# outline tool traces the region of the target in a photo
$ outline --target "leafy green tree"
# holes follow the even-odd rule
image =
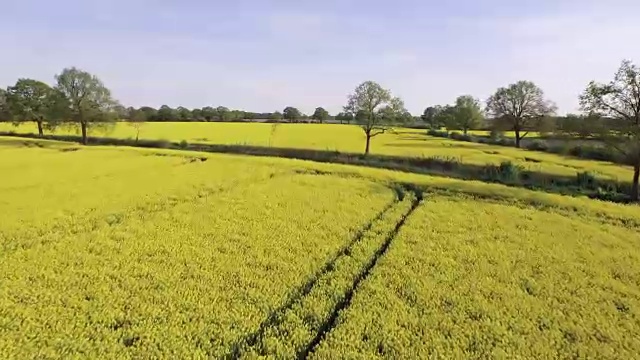
[[[105,86],[97,77],[79,69],[74,67],[64,69],[60,74],[56,76],[57,83],[56,88],[68,101],[68,112],[71,120],[79,124],[82,135],[82,143],[86,145],[88,141],[87,134],[88,128],[92,125],[101,125],[115,121],[115,117],[113,109],[118,104],[112,97],[110,91]]]
[[[633,201],[639,201],[640,155],[640,68],[630,61],[624,60],[611,82],[604,84],[593,81],[589,83],[586,89],[580,98],[581,109],[591,115],[596,115],[606,119],[605,126],[600,129],[595,128],[591,131],[599,134],[607,145],[619,151],[634,168],[634,172],[632,182],[631,197]]]
[[[202,121],[204,118],[202,114],[202,110],[197,108],[195,108],[191,110],[192,118],[193,121]]]
[[[329,114],[325,109],[321,107],[317,107],[314,112],[311,118],[314,120],[316,120],[320,123],[322,123],[330,118]]]
[[[365,150],[364,154],[368,155],[370,151],[370,142],[372,138],[383,133],[389,129],[390,125],[397,122],[402,113],[406,111],[404,104],[400,98],[393,97],[390,91],[381,87],[379,84],[373,81],[365,81],[356,87],[353,93],[348,96],[348,103],[344,108],[345,112],[357,114],[356,121],[361,127],[365,134],[366,138]]]
[[[185,122],[192,120],[192,112],[188,109],[184,107],[181,106],[176,109],[178,121]]]
[[[277,110],[270,115],[270,118],[271,120],[280,121],[283,119],[283,114]]]
[[[287,106],[283,111],[283,117],[290,122],[295,122],[302,118],[302,114],[299,109],[295,108],[296,107]]]
[[[216,110],[213,108],[209,106],[205,107],[203,107],[201,111],[202,115],[207,122],[212,121],[217,115]]]
[[[432,129],[439,129],[444,124],[440,124],[436,122],[436,118],[438,114],[442,109],[442,107],[440,106],[431,106],[426,108],[420,118],[425,123]]]
[[[226,107],[222,106],[218,106],[215,110],[216,116],[218,120],[222,122],[229,121],[231,116],[230,110]]]
[[[7,88],[6,97],[7,106],[10,112],[13,116],[13,121],[17,124],[23,122],[33,121],[37,124],[39,136],[44,136],[43,130],[45,126],[49,129],[53,129],[64,115],[65,100],[63,96],[48,85],[38,80],[28,79],[18,79],[15,85]]]
[[[531,81],[520,81],[505,87],[499,88],[487,101],[487,110],[494,118],[494,125],[497,129],[504,130],[511,130],[515,132],[515,143],[516,147],[520,147],[521,140],[531,131],[535,131],[539,129],[540,123],[547,117],[553,115],[556,108],[553,103],[545,99],[543,91]]]
[[[138,110],[138,111],[143,114],[144,114],[144,121],[158,121],[158,111],[154,108],[146,106],[142,107]]]
[[[341,124],[346,121],[348,125],[351,121],[353,121],[353,114],[346,112],[341,112],[335,116],[335,119],[340,121]]]
[[[481,107],[478,100],[469,95],[465,95],[457,97],[452,116],[447,116],[446,119],[447,120],[446,124],[447,129],[462,130],[465,135],[467,134],[468,130],[480,127],[482,124],[483,116]]]
[[[167,105],[162,105],[158,110],[158,111],[157,115],[158,121],[169,122],[177,121],[178,119],[178,114],[176,110]]]
[[[438,106],[438,111],[437,111],[433,120],[434,122],[434,129],[438,129],[442,127],[452,123],[455,121],[456,111],[454,106],[448,105],[443,106]]]
[[[5,90],[0,88],[0,121],[8,121],[12,119],[12,115],[10,113],[6,97],[6,92]]]

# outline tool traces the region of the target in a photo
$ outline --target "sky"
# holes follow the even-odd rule
[[[319,105],[334,113],[341,111],[349,94],[361,82],[372,79],[403,99],[408,110],[417,115],[430,105],[453,103],[458,95],[470,94],[484,101],[499,87],[521,80],[531,80],[543,89],[548,99],[556,103],[561,114],[578,111],[578,96],[591,80],[606,82],[610,80],[623,59],[640,61],[639,0],[452,0],[448,1],[410,0],[327,0],[319,1],[293,0],[251,1],[163,0],[0,0],[0,86],[6,87],[20,78],[33,78],[53,84],[55,75],[64,68],[74,66],[98,76],[124,106],[184,106],[189,108],[222,105],[231,108],[260,112],[281,110],[290,104],[309,114]]]

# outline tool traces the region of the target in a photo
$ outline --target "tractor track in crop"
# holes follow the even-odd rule
[[[342,299],[331,309],[330,314],[321,324],[313,338],[301,350],[296,352],[296,358],[305,359],[335,326],[339,313],[350,305],[355,292],[358,287],[369,275],[380,259],[386,252],[400,229],[411,214],[419,205],[422,200],[422,193],[411,187],[400,185],[391,187],[396,193],[396,199],[388,205],[358,231],[354,237],[328,261],[281,306],[273,311],[269,315],[259,326],[257,330],[238,340],[232,347],[226,358],[231,359],[241,358],[245,353],[257,346],[269,329],[281,326],[284,322],[285,314],[303,301],[314,289],[322,277],[333,276],[334,266],[343,256],[350,256],[352,248],[362,240],[375,223],[381,220],[409,194],[414,195],[410,208],[398,219],[393,229],[384,240],[381,246],[377,248],[370,259],[355,277],[348,290],[343,294]]]
[[[307,344],[303,351],[299,352],[296,357],[298,359],[307,359],[314,350],[335,327],[338,319],[341,312],[349,307],[356,291],[363,281],[367,279],[377,264],[381,257],[385,255],[396,236],[405,223],[407,218],[416,210],[423,200],[422,194],[418,192],[414,192],[415,196],[410,209],[402,216],[396,224],[393,231],[388,235],[383,244],[376,252],[364,269],[354,280],[352,287],[346,293],[342,301],[336,304],[330,316],[323,324],[316,335],[311,342]]]
[[[395,206],[400,203],[405,193],[399,189],[394,189],[396,192],[396,198],[386,206],[363,226],[359,229],[349,242],[338,251],[315,273],[285,301],[283,305],[272,311],[269,315],[259,326],[257,330],[242,338],[233,345],[230,354],[225,358],[232,359],[236,359],[240,357],[245,350],[247,345],[250,347],[255,345],[258,340],[262,337],[268,328],[276,326],[280,322],[279,316],[289,310],[310,293],[321,277],[333,271],[333,267],[340,258],[348,255],[355,244],[359,242],[372,227],[376,221],[381,219]]]

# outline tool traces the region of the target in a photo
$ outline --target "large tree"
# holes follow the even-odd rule
[[[431,129],[438,129],[444,124],[440,124],[436,122],[437,116],[439,112],[442,109],[441,106],[430,106],[425,109],[423,113],[420,117],[422,121],[426,123]]]
[[[269,117],[271,120],[280,121],[283,119],[283,114],[281,112],[277,111],[274,111]]]
[[[218,119],[218,121],[223,122],[225,122],[231,120],[232,115],[229,109],[229,108],[222,106],[218,106],[215,110],[216,115]]]
[[[184,122],[191,121],[193,116],[192,111],[184,107],[180,106],[179,106],[176,110],[178,116],[178,120]]]
[[[302,118],[302,114],[299,109],[296,108],[291,106],[287,106],[283,111],[283,117],[290,122],[295,122]]]
[[[167,105],[163,105],[158,109],[157,116],[158,120],[161,121],[166,122],[170,122],[177,121],[178,119],[178,114],[177,110],[174,109]]]
[[[70,119],[80,125],[82,137],[82,143],[86,145],[88,140],[87,135],[88,128],[92,125],[115,121],[113,110],[117,102],[113,100],[110,92],[101,81],[97,77],[79,69],[73,67],[64,69],[56,78],[57,82],[56,89],[62,93],[68,101],[69,107],[68,108]]]
[[[581,109],[591,115],[597,115],[606,119],[600,124],[606,124],[599,133],[609,146],[619,151],[634,168],[631,193],[632,201],[639,201],[640,155],[640,68],[630,61],[624,60],[611,82],[604,84],[593,81],[589,83],[586,89],[580,98]]]
[[[154,108],[148,106],[144,106],[137,110],[143,114],[144,114],[144,121],[148,121],[153,122],[158,121],[158,114],[157,116],[158,111]]]
[[[320,123],[322,123],[330,117],[328,112],[323,108],[321,107],[317,107],[314,112],[311,118],[314,120],[316,120]]]
[[[5,90],[0,88],[0,121],[6,121],[11,120],[12,115],[11,117],[6,99],[6,92]]]
[[[543,91],[531,81],[520,81],[505,87],[499,88],[487,101],[487,111],[494,119],[494,125],[497,130],[511,130],[515,132],[515,143],[516,147],[520,147],[521,140],[531,131],[537,130],[546,117],[552,115],[555,111],[555,105],[551,102],[545,99]]]
[[[7,106],[12,115],[13,122],[17,124],[23,122],[34,121],[37,125],[39,136],[44,136],[44,126],[52,130],[64,115],[65,99],[61,94],[43,82],[37,80],[21,78],[17,81],[15,85],[7,88],[6,95]]]
[[[389,90],[383,88],[377,83],[373,81],[366,81],[356,87],[353,93],[348,96],[348,103],[344,108],[345,112],[356,114],[356,121],[362,128],[366,136],[365,155],[369,154],[371,138],[381,134],[388,130],[389,126],[399,121],[402,115],[406,110],[401,99],[393,96]]]
[[[446,124],[447,129],[462,130],[465,135],[467,134],[468,130],[480,127],[483,119],[482,111],[479,100],[469,95],[465,95],[457,97],[451,116],[446,118],[447,122]]]

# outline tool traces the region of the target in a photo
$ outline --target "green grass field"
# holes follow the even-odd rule
[[[606,162],[580,159],[540,152],[484,144],[464,142],[427,136],[425,130],[404,129],[399,128],[393,133],[387,133],[374,138],[371,145],[372,153],[391,155],[419,157],[440,157],[453,158],[464,163],[484,165],[488,163],[498,164],[504,161],[511,161],[531,170],[546,173],[573,176],[578,172],[590,171],[600,178],[628,181],[633,177],[631,167]],[[364,151],[365,138],[361,129],[354,125],[304,124],[280,124],[274,129],[273,124],[253,123],[147,123],[141,128],[140,139],[164,139],[172,141],[187,141],[191,143],[239,144],[312,149],[359,153]],[[108,132],[93,132],[92,136],[107,136],[121,138],[136,138],[136,130],[127,124],[119,123]],[[25,133],[37,132],[35,124],[27,124],[16,128],[7,123],[0,123],[0,131],[13,131]],[[63,134],[76,133],[72,130],[67,129],[57,131]]]
[[[0,359],[53,358],[307,358],[591,358],[614,359],[640,358],[640,211],[638,207],[537,192],[493,184],[351,166],[282,159],[163,150],[109,147],[84,147],[68,143],[0,137],[0,192],[0,355]],[[347,150],[359,148],[358,128],[330,126],[300,138],[293,136],[301,127],[293,125],[281,127],[278,146],[300,146],[326,139]],[[251,138],[259,144],[269,125],[217,124],[210,133],[189,124],[192,142],[198,138],[235,143]],[[424,139],[400,139],[414,134],[402,133],[375,139],[376,151],[409,151],[410,147],[393,147],[393,143],[430,143]],[[188,132],[181,127],[173,137],[159,126],[143,136],[181,140]],[[330,135],[339,131],[354,135],[350,141]],[[128,136],[127,129],[116,129],[115,136]]]

